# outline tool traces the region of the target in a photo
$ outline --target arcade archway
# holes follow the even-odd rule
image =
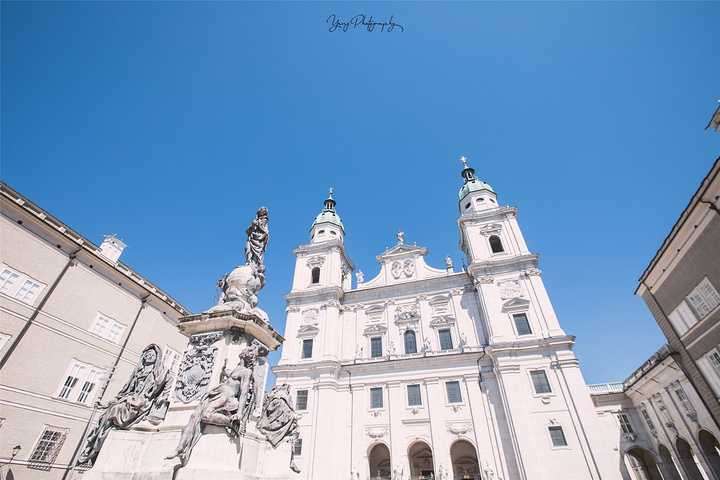
[[[702,450],[702,452],[714,474],[716,478],[720,478],[720,444],[716,438],[709,432],[705,430],[700,430],[698,437],[699,444]]]
[[[676,446],[680,462],[687,475],[687,480],[705,480],[698,465],[694,452],[687,441],[680,437],[678,437],[676,441]]]
[[[474,446],[466,440],[459,440],[452,444],[450,451],[452,464],[453,479],[480,479],[480,469],[477,455]]]
[[[666,480],[682,480],[682,476],[681,476],[675,463],[672,457],[670,452],[664,445],[660,444],[658,448],[660,460],[659,466],[663,475]]]
[[[379,478],[384,480],[391,478],[391,465],[390,452],[387,446],[381,442],[372,447],[368,456],[368,460],[370,476],[372,480]]]
[[[415,479],[423,477],[427,479],[434,478],[435,474],[434,469],[433,453],[431,447],[426,443],[422,441],[418,441],[411,445],[408,451],[408,456],[410,467],[411,478]]]
[[[637,447],[627,451],[624,457],[625,464],[630,474],[634,480],[663,480],[655,460],[651,453],[641,448]]]

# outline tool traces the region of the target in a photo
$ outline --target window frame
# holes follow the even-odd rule
[[[308,360],[313,358],[314,338],[305,338],[307,339],[302,339],[301,344],[301,351],[300,360]],[[306,356],[306,345],[310,345],[309,350],[309,354],[310,355]]]
[[[119,322],[111,317],[106,315],[101,312],[97,312],[95,319],[91,324],[88,330],[92,335],[115,344],[120,344],[120,340],[122,339],[126,329],[126,325]],[[106,322],[99,328],[97,332],[95,330],[103,319]]]
[[[494,255],[506,254],[508,252],[505,248],[503,240],[501,236],[499,231],[488,236],[488,244],[490,251],[491,256]],[[496,237],[499,243],[500,250],[494,252],[492,239]]]
[[[374,336],[369,338],[370,346],[370,358],[383,358],[383,340],[382,336]],[[375,354],[374,347],[378,345],[379,343],[379,351],[377,355]]]
[[[302,447],[303,443],[301,437],[298,437],[295,442],[292,446],[293,452],[293,456],[297,456],[298,457],[302,455]]]
[[[685,298],[698,320],[702,320],[711,315],[720,307],[720,295],[715,287],[709,280],[706,275],[691,292]],[[708,311],[704,313],[697,302],[699,301]]]
[[[316,285],[320,284],[320,278],[321,270],[319,266],[318,266],[311,268],[311,280],[310,284],[312,285]]]
[[[9,273],[8,278],[0,285],[0,289],[4,288],[11,277],[15,277],[10,285],[4,291],[0,291],[0,293],[27,305],[33,306],[40,297],[47,285],[34,278],[29,275],[11,267],[4,263],[0,263],[0,279],[7,270]],[[32,285],[28,288],[25,294],[21,297],[19,296],[25,286],[28,282]],[[28,299],[28,295],[33,286],[37,287]]]
[[[102,379],[106,372],[102,369],[93,365],[78,361],[77,359],[72,359],[68,368],[67,368],[53,397],[57,399],[65,402],[90,406],[97,395]],[[85,391],[85,386],[91,378],[92,380],[92,387],[89,391]],[[78,376],[72,376],[75,380],[71,385],[67,385],[68,381],[74,372]],[[85,398],[80,400],[84,393]]]
[[[403,334],[403,342],[404,352],[406,355],[418,353],[417,344],[417,333],[412,329],[407,329]],[[408,334],[412,334],[412,340],[414,349],[413,353],[408,351]]]
[[[560,425],[553,424],[547,426],[547,432],[550,442],[551,447],[553,450],[560,449],[570,449],[570,446],[567,437],[564,433],[564,428]],[[552,432],[560,432],[564,444],[560,445],[555,443],[555,438]]]
[[[163,364],[167,371],[173,374],[177,374],[180,365],[183,357],[183,353],[176,350],[166,344],[163,351]]]
[[[522,311],[518,312],[510,314],[514,330],[517,337],[526,336],[530,336],[534,333],[532,328],[530,324],[530,319],[527,311]],[[520,330],[518,326],[518,321],[516,317],[524,317],[529,333],[520,333]]]
[[[374,386],[369,388],[368,393],[368,403],[370,411],[376,411],[383,410],[385,402],[384,395],[384,391],[385,389],[381,386]],[[380,406],[373,406],[373,392],[377,392],[378,390],[380,393],[379,400],[380,398]]]
[[[630,414],[625,411],[616,412],[616,417],[618,420],[621,430],[622,434],[636,434],[636,433],[630,420]]]
[[[295,411],[307,411],[309,402],[309,389],[297,389],[296,392]],[[304,393],[304,408],[301,408],[300,402],[302,397],[301,393]]]
[[[554,390],[551,384],[550,379],[545,369],[530,369],[528,371],[533,389],[534,396],[545,396],[553,394]],[[550,389],[547,391],[538,391],[538,387]],[[536,382],[536,377],[539,380],[544,380],[544,384],[540,384]],[[542,379],[538,378],[536,374],[542,374]]]
[[[460,380],[456,379],[449,379],[444,382],[445,390],[445,401],[447,406],[457,406],[464,405],[465,401],[464,396],[462,393],[462,388]],[[448,388],[449,384],[457,384],[458,387],[457,391],[460,397],[460,400],[456,402],[451,401],[450,396],[450,392]]]
[[[452,328],[438,328],[437,331],[439,351],[449,351],[455,349],[455,341],[454,343]],[[447,331],[447,338],[446,338],[449,342],[450,348],[444,348],[443,343],[443,333]]]
[[[420,383],[411,383],[406,385],[406,408],[419,408],[424,406],[423,399],[422,391],[422,387]],[[417,387],[417,398],[419,403],[414,404],[410,402],[411,398],[410,391],[411,387]]]
[[[53,465],[58,456],[67,437],[69,429],[65,428],[51,426],[46,423],[37,439],[31,452],[27,458],[27,462],[30,464],[34,464]],[[41,458],[34,458],[36,454],[38,454],[43,443],[49,441],[44,439],[45,435],[49,432],[61,435],[54,443],[54,446],[52,450],[46,449]]]

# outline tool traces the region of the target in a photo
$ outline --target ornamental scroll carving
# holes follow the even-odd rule
[[[212,371],[219,348],[201,344],[197,344],[185,353],[177,375],[175,393],[174,395],[176,399],[186,404],[198,399],[204,395],[207,390],[209,384]]]
[[[507,281],[498,282],[498,286],[500,290],[502,300],[513,298],[517,298],[524,297],[524,293],[520,284],[517,280],[505,280]]]
[[[400,279],[404,275],[407,279],[413,276],[415,272],[415,263],[413,259],[408,259],[403,261],[396,261],[392,263],[391,268],[391,275],[396,279]]]
[[[449,432],[455,435],[461,435],[473,430],[472,429],[472,425],[466,422],[465,423],[447,424],[447,428]]]
[[[318,316],[319,312],[318,309],[309,309],[302,312],[302,325],[308,325],[315,326],[319,324]]]
[[[323,264],[325,260],[325,256],[313,256],[308,259],[306,265],[310,268],[319,267]]]
[[[408,305],[401,305],[396,307],[394,315],[396,322],[406,321],[410,321],[418,319],[420,315],[418,306],[414,304]]]
[[[382,438],[384,436],[390,431],[387,427],[369,427],[367,428],[366,429],[366,434],[370,437],[374,439]]]

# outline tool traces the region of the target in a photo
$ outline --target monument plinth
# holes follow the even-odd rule
[[[217,281],[222,294],[217,305],[200,314],[181,318],[178,329],[190,338],[174,382],[164,371],[160,373],[161,357],[154,363],[157,348],[141,361],[128,384],[142,391],[145,379],[136,372],[154,372],[153,378],[165,378],[154,382],[153,397],[147,400],[145,410],[138,409],[131,422],[120,425],[111,418],[114,406],[110,406],[103,416],[106,426],[92,437],[95,443],[88,445],[84,461],[95,465],[83,475],[86,480],[135,479],[289,479],[294,477],[296,469],[292,456],[292,447],[297,439],[297,417],[286,385],[276,387],[264,398],[265,386],[268,372],[267,355],[278,348],[285,339],[270,325],[267,314],[259,308],[257,295],[265,284],[264,252],[268,241],[267,208],[261,207],[247,231],[248,238],[245,248],[245,263]],[[114,401],[133,405],[133,399],[121,399]]]

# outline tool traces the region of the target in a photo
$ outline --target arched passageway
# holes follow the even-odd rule
[[[716,438],[709,432],[701,429],[698,435],[699,444],[702,450],[702,453],[717,479],[720,479],[720,444]]]
[[[370,474],[370,478],[374,480],[378,478],[385,480],[391,478],[391,465],[390,452],[387,446],[381,442],[371,448],[368,458],[368,461]]]
[[[700,470],[700,467],[693,451],[688,442],[682,438],[678,437],[676,441],[676,446],[680,462],[686,474],[685,476],[686,480],[705,480]]]
[[[452,469],[453,479],[456,480],[467,478],[475,480],[481,478],[479,464],[475,448],[471,443],[466,440],[459,440],[452,444],[450,451],[452,464]]]
[[[417,479],[421,477],[428,479],[435,476],[434,469],[433,453],[431,448],[426,442],[419,441],[411,445],[408,452],[408,456],[410,467],[410,474],[412,479]]]
[[[639,448],[634,448],[628,451],[624,457],[625,464],[631,476],[635,480],[663,480],[655,460],[651,453],[646,450]]]
[[[659,453],[660,461],[658,465],[665,480],[683,480],[669,450],[664,445],[660,444],[658,449]]]

